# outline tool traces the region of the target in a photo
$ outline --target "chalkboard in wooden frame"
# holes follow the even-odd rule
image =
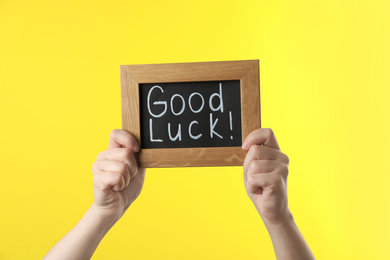
[[[140,86],[151,84],[157,85],[157,86],[170,83],[183,83],[183,86],[188,83],[215,82],[221,84],[228,81],[239,81],[240,94],[241,132],[241,142],[239,146],[225,147],[148,148],[142,148],[139,153],[138,156],[140,167],[154,168],[157,167],[191,167],[214,166],[238,166],[242,165],[247,151],[241,150],[241,144],[249,133],[261,127],[259,60],[243,60],[238,61],[199,62],[185,63],[152,64],[132,65],[121,65],[121,86],[122,108],[122,128],[132,134],[140,143],[142,147],[141,136],[143,130],[146,135],[146,131],[141,129],[141,117]],[[216,123],[210,119],[210,126],[212,124]],[[218,107],[218,103],[214,107]],[[206,99],[206,104],[209,104]]]

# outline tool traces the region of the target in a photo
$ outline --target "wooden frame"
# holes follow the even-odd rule
[[[246,60],[240,61],[201,62],[193,63],[152,64],[140,65],[121,65],[122,124],[122,128],[130,132],[141,143],[140,122],[139,91],[139,84],[148,83],[183,82],[209,81],[232,80],[240,80],[242,137],[243,141],[249,133],[261,127],[260,104],[259,60]],[[242,166],[246,153],[241,147],[206,147],[204,148],[172,148],[142,149],[139,153],[139,159],[140,167],[172,167],[217,166]]]

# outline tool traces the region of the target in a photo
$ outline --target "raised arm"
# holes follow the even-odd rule
[[[242,146],[243,149],[248,151],[243,167],[244,173],[244,181],[247,193],[260,215],[268,231],[271,238],[276,256],[278,260],[311,260],[315,258],[301,233],[298,228],[288,207],[287,192],[287,181],[289,160],[287,156],[281,152],[275,136],[272,130],[263,128],[256,130],[248,135]]]
[[[113,225],[120,219],[130,205],[139,195],[143,186],[145,172],[145,168],[138,168],[134,154],[140,150],[139,145],[133,136],[124,130],[115,129],[110,133],[108,149],[97,156],[97,160],[92,166],[94,189],[94,202],[76,226],[57,243],[48,253],[43,259],[54,259],[58,260],[63,259],[81,260],[90,259],[100,242]]]

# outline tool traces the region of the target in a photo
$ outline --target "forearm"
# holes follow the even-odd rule
[[[263,220],[270,235],[273,245],[276,256],[278,260],[311,260],[315,258],[304,238],[298,228],[295,222],[291,213],[289,213],[285,220],[284,220],[279,223],[270,223],[265,220]]]
[[[43,259],[47,260],[52,259],[71,259],[76,260],[81,259],[83,260],[90,259],[100,242],[116,221],[116,217],[105,216],[98,210],[94,204],[93,204],[76,226],[53,247]]]

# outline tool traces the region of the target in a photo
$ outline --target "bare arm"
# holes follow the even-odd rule
[[[81,260],[90,259],[100,242],[113,225],[120,219],[130,205],[139,195],[143,185],[145,173],[145,169],[137,167],[137,163],[133,154],[139,151],[139,146],[134,137],[124,130],[113,130],[110,135],[108,149],[98,155],[97,160],[93,165],[92,169],[94,177],[94,201],[92,205],[76,226],[57,243],[48,253],[43,259],[47,260],[52,259],[64,259]]]
[[[108,231],[116,222],[114,218],[106,218],[106,216],[102,215],[99,209],[93,204],[75,227],[60,240],[48,253],[43,259],[90,259],[100,242]]]
[[[249,151],[243,164],[244,176],[244,182],[248,195],[254,204],[262,219],[270,235],[276,256],[278,260],[311,260],[315,258],[304,238],[298,228],[288,207],[287,192],[287,181],[289,160],[287,156],[281,152],[275,136],[272,130],[263,128],[252,132],[246,139],[243,144],[242,148]]]

